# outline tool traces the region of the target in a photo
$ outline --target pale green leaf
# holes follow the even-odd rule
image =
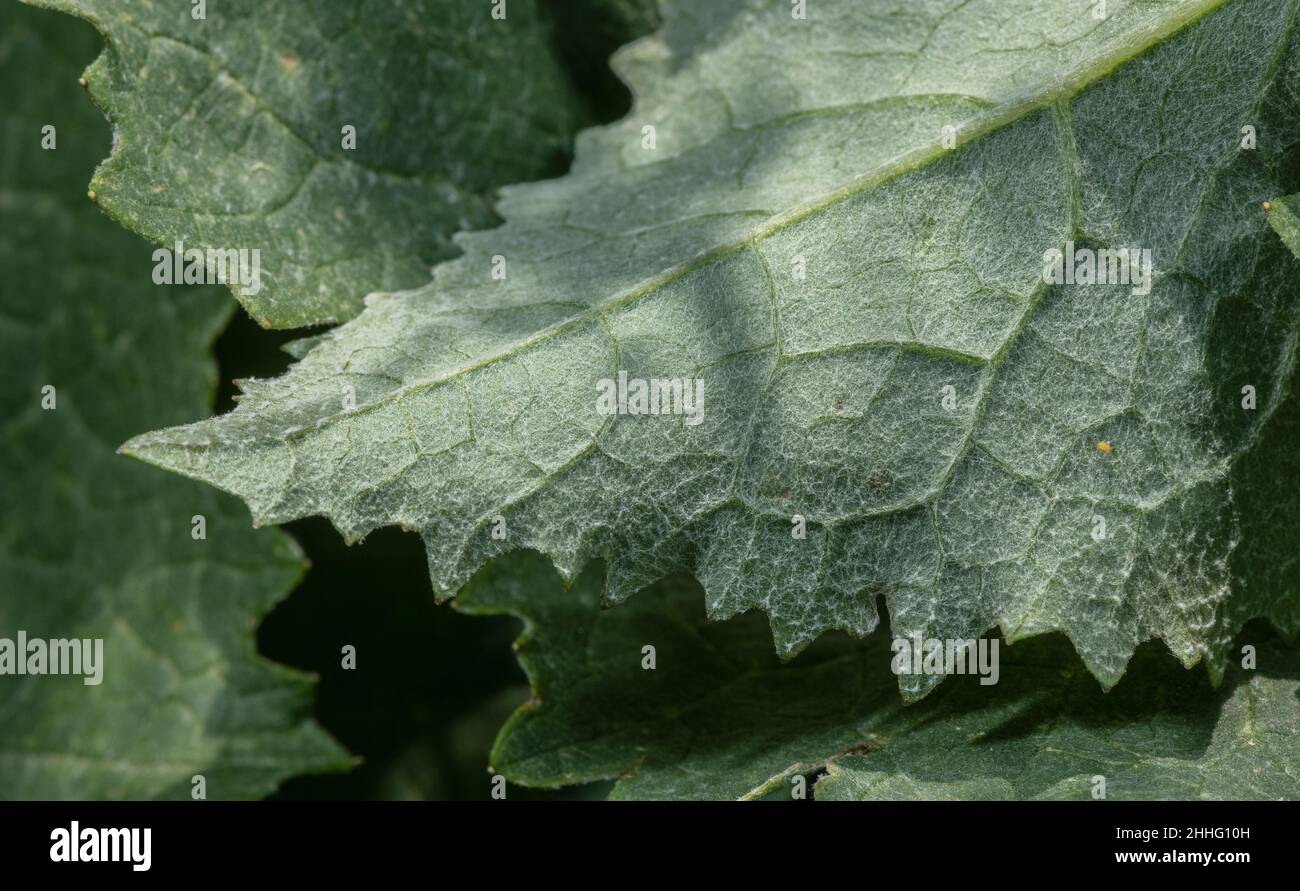
[[[1279,198],[1265,204],[1269,222],[1293,252],[1300,256],[1300,195],[1292,195],[1283,198]]]
[[[779,653],[789,658],[825,630],[871,631],[882,592],[898,633],[964,639],[997,624],[1010,639],[1062,629],[1104,685],[1115,684],[1139,642],[1158,637],[1188,666],[1207,656],[1214,677],[1243,618],[1262,615],[1291,631],[1297,616],[1270,591],[1233,585],[1231,562],[1245,523],[1233,477],[1283,398],[1295,359],[1298,266],[1268,229],[1258,205],[1283,189],[1288,147],[1300,140],[1300,72],[1293,0],[1110,3],[1104,22],[1080,2],[821,0],[797,21],[786,4],[732,0],[704,5],[664,2],[665,28],[614,59],[637,99],[626,121],[582,134],[570,176],[505,191],[502,228],[457,237],[465,256],[440,266],[427,288],[371,297],[363,315],[319,339],[284,378],[249,382],[240,407],[224,417],[133,439],[129,452],[241,495],[261,523],[324,513],[352,540],[385,523],[414,528],[425,538],[435,589],[449,595],[491,556],[522,546],[545,552],[569,578],[594,556],[608,560],[607,599],[620,600],[674,569],[694,572],[715,619],[758,607],[769,614]],[[1068,243],[1152,250],[1154,287],[1044,285],[1044,254]],[[598,381],[628,376],[704,380],[703,421],[597,413]],[[1243,121],[1262,134],[1255,149],[1242,146]]]
[[[107,48],[85,74],[91,95],[115,124],[114,151],[89,184],[100,204],[122,224],[170,248],[179,239],[188,248],[261,250],[260,288],[233,282],[232,289],[250,314],[266,326],[291,327],[352,318],[370,290],[416,286],[428,280],[430,265],[456,254],[449,237],[458,230],[492,223],[491,194],[501,185],[544,175],[567,150],[579,120],[576,102],[534,0],[511,0],[505,20],[492,18],[493,3],[450,0],[313,2],[309,0],[222,0],[205,4],[206,18],[194,19],[192,3],[142,0],[27,0],[84,17],[103,33]],[[355,148],[344,148],[344,126],[355,127]]]
[[[254,626],[303,574],[303,556],[285,534],[250,529],[239,503],[206,487],[160,476],[114,452],[122,436],[145,425],[171,422],[210,406],[214,374],[208,347],[229,315],[230,301],[215,288],[168,292],[150,284],[150,248],[107,219],[86,200],[81,183],[109,142],[108,128],[77,87],[77,72],[99,45],[92,30],[77,21],[7,3],[0,10],[0,79],[8,99],[0,126],[0,268],[0,418],[0,639],[102,639],[101,683],[87,686],[80,675],[0,674],[0,799],[190,799],[193,776],[203,774],[209,799],[262,796],[294,773],[346,768],[348,755],[311,720],[312,685],[308,676],[262,660],[255,652]],[[206,519],[206,540],[192,538],[192,517]],[[44,126],[54,126],[54,149],[41,149]]]

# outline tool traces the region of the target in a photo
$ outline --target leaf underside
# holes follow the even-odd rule
[[[664,31],[615,55],[615,66],[638,98],[625,122],[584,132],[569,176],[504,191],[501,228],[458,236],[463,253],[418,290],[371,296],[362,315],[299,350],[302,360],[280,379],[247,382],[240,407],[223,417],[132,439],[129,453],[238,493],[261,524],[323,513],[352,540],[389,523],[421,532],[436,590],[448,596],[490,557],[520,546],[546,553],[570,579],[593,557],[607,561],[606,599],[617,602],[673,570],[695,573],[714,619],[760,607],[769,614],[778,652],[789,658],[829,628],[863,635],[877,626],[876,596],[884,593],[895,633],[966,639],[998,624],[1010,640],[1062,629],[1104,686],[1115,684],[1140,641],[1159,637],[1188,666],[1205,657],[1215,679],[1240,622],[1259,615],[1294,633],[1293,577],[1273,592],[1245,585],[1233,570],[1249,503],[1295,495],[1241,469],[1285,397],[1295,358],[1297,266],[1267,224],[1260,204],[1282,191],[1287,147],[1300,139],[1293,0],[1112,4],[1105,22],[1073,2],[823,3],[803,22],[781,4],[732,2],[700,10],[664,3]],[[1044,285],[1043,254],[1068,245],[1152,250],[1155,280],[1147,296],[1128,286]],[[705,421],[597,413],[597,382],[623,371],[631,378],[702,378]],[[1262,134],[1257,149],[1241,147],[1244,121]],[[904,696],[924,696],[928,682],[909,679]],[[790,534],[796,514],[809,524],[805,540]],[[493,279],[494,257],[506,259],[506,278]]]
[[[266,794],[288,775],[347,767],[348,755],[311,720],[311,679],[257,657],[252,633],[257,621],[302,576],[303,556],[285,534],[250,530],[238,502],[207,487],[157,475],[114,453],[115,442],[143,426],[174,421],[210,406],[214,374],[209,345],[229,316],[229,300],[217,289],[190,289],[179,297],[149,285],[150,249],[97,212],[78,185],[108,146],[107,128],[76,86],[77,70],[98,49],[97,35],[79,22],[10,4],[0,9],[0,79],[9,89],[0,135],[5,151],[0,176],[0,353],[3,490],[0,515],[0,639],[103,639],[102,683],[88,687],[81,676],[0,674],[0,799],[190,799],[193,776],[204,776],[208,798],[250,798]],[[42,127],[55,126],[56,149],[41,150]],[[206,518],[206,541],[191,538],[193,516]],[[41,409],[45,386],[54,386],[54,410]]]

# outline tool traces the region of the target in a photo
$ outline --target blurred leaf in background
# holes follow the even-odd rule
[[[102,683],[86,686],[81,676],[0,674],[0,799],[190,798],[200,775],[207,798],[247,798],[267,794],[287,775],[348,767],[348,755],[311,720],[311,679],[258,656],[254,648],[255,622],[301,578],[304,557],[289,537],[276,530],[253,531],[245,509],[229,496],[156,472],[115,452],[131,433],[211,407],[214,378],[210,346],[235,307],[224,289],[155,286],[150,246],[105,217],[86,197],[85,182],[110,145],[109,126],[77,87],[78,73],[96,54],[100,40],[88,25],[67,17],[7,2],[0,7],[0,84],[7,96],[0,131],[0,454],[0,638],[102,639]]]

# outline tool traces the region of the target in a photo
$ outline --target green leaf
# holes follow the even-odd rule
[[[771,636],[759,614],[750,614],[720,623],[706,622],[699,587],[683,575],[660,582],[618,609],[599,611],[600,573],[589,569],[567,590],[541,556],[523,551],[494,561],[478,573],[456,598],[457,607],[473,614],[516,614],[528,624],[515,649],[534,688],[534,701],[522,707],[501,731],[491,757],[492,767],[514,784],[553,787],[622,777],[610,797],[682,799],[756,798],[861,743],[870,725],[902,708],[888,666],[888,640],[874,634],[865,645],[838,634],[825,636],[789,665],[782,665],[772,650]],[[643,669],[643,646],[654,646],[655,670]]]
[[[239,494],[261,524],[323,513],[351,540],[389,523],[421,532],[436,590],[449,595],[489,558],[519,546],[545,552],[570,579],[593,557],[608,561],[607,600],[619,601],[674,569],[696,573],[714,619],[758,607],[768,612],[779,653],[788,658],[829,628],[863,634],[877,626],[876,595],[883,593],[899,634],[966,639],[998,624],[1010,640],[1062,629],[1104,685],[1114,685],[1139,642],[1158,637],[1188,666],[1206,657],[1215,678],[1241,620],[1260,615],[1293,632],[1295,608],[1279,609],[1272,592],[1236,585],[1230,566],[1245,521],[1235,475],[1284,397],[1295,360],[1297,267],[1258,213],[1260,201],[1281,191],[1287,148],[1300,140],[1300,72],[1293,0],[1112,3],[1103,22],[1083,3],[978,0],[942,10],[909,2],[820,1],[801,22],[784,6],[734,2],[664,5],[665,29],[615,56],[638,101],[625,122],[582,133],[570,176],[504,192],[502,228],[458,236],[465,256],[438,267],[428,288],[371,297],[363,315],[314,342],[284,378],[250,382],[238,409],[220,418],[132,439],[130,453]],[[1044,256],[1069,244],[1152,250],[1153,287],[1044,285]],[[624,372],[633,379],[703,380],[703,419],[600,414],[598,387]],[[1241,146],[1244,121],[1265,135],[1254,150]],[[929,686],[913,677],[903,691],[918,698]]]
[[[1242,637],[1256,648],[1258,671],[1231,668],[1226,682],[1215,692],[1203,675],[1186,672],[1151,644],[1139,649],[1127,678],[1107,694],[1098,688],[1060,635],[1047,635],[1000,648],[998,683],[984,687],[976,677],[959,677],[917,705],[903,706],[893,692],[890,640],[877,633],[863,642],[828,634],[789,664],[779,664],[759,616],[752,614],[718,624],[705,620],[697,587],[687,577],[664,580],[619,609],[598,611],[599,576],[588,571],[567,591],[536,554],[521,553],[495,562],[477,574],[455,602],[470,613],[516,613],[529,623],[516,648],[534,687],[534,701],[518,711],[497,737],[492,766],[515,784],[555,786],[619,777],[610,797],[626,799],[700,799],[789,797],[797,778],[830,767],[815,789],[817,798],[1092,798],[1096,775],[1105,776],[1107,797],[1115,799],[1300,798],[1294,765],[1300,753],[1300,653],[1269,638]],[[655,668],[642,667],[646,645],[654,646]]]
[[[1090,799],[1102,793],[1111,800],[1215,800],[1300,799],[1300,779],[1295,772],[1300,746],[1300,653],[1264,639],[1255,643],[1258,670],[1231,669],[1226,683],[1214,692],[1146,647],[1138,652],[1129,677],[1107,695],[1080,672],[1060,669],[1068,654],[1043,639],[1016,646],[1003,660],[1003,682],[992,695],[966,677],[915,709],[910,709],[864,747],[867,752],[834,759],[814,789],[820,800],[975,799]]]
[[[93,32],[75,21],[6,3],[0,13],[0,77],[10,96],[0,128],[5,160],[0,169],[0,394],[0,467],[4,468],[4,497],[0,502],[0,639],[103,639],[98,685],[87,685],[81,675],[0,674],[0,799],[190,798],[193,775],[203,774],[208,798],[246,798],[265,794],[291,774],[347,767],[347,754],[311,721],[311,679],[257,657],[252,634],[257,621],[302,575],[303,555],[283,533],[250,530],[238,503],[205,487],[160,476],[113,452],[116,441],[144,425],[167,423],[210,406],[214,374],[208,347],[229,314],[229,301],[215,288],[168,292],[150,285],[150,249],[101,215],[86,199],[79,183],[108,145],[107,127],[77,88],[76,72],[99,44]],[[192,538],[192,517],[206,519],[206,540]],[[54,149],[41,149],[44,126],[54,126]]]
[[[1265,204],[1268,221],[1296,255],[1300,258],[1300,195],[1292,195],[1283,198],[1279,198]]]
[[[232,289],[250,314],[265,326],[288,327],[345,320],[359,313],[368,291],[424,284],[432,263],[454,256],[453,232],[492,224],[491,197],[498,186],[544,175],[567,151],[579,120],[576,104],[534,0],[510,0],[506,20],[493,19],[491,3],[431,1],[386,3],[226,0],[206,4],[206,18],[194,20],[192,3],[123,2],[119,0],[28,0],[86,18],[102,32],[108,46],[85,75],[92,96],[116,126],[113,152],[89,185],[101,206],[127,227],[170,248],[179,239],[189,248],[261,250],[260,287],[232,283]],[[355,127],[355,148],[344,148],[343,127]]]

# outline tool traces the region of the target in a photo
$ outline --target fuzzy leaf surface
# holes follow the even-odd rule
[[[106,49],[86,73],[90,93],[116,126],[113,152],[89,184],[101,206],[127,227],[169,248],[182,239],[186,248],[261,250],[261,287],[232,282],[232,291],[253,317],[266,326],[282,328],[341,321],[357,314],[368,291],[420,285],[428,279],[430,265],[455,255],[451,234],[492,224],[491,194],[501,185],[542,176],[567,151],[579,122],[578,108],[535,0],[511,0],[505,20],[492,18],[492,4],[449,0],[315,2],[311,0],[220,0],[206,5],[206,19],[194,20],[192,4],[124,0],[28,0],[87,19],[105,35]],[[355,148],[344,147],[344,126],[355,129]]]
[[[664,29],[614,58],[638,100],[624,122],[581,134],[573,171],[562,179],[506,189],[501,228],[458,236],[464,256],[438,267],[428,287],[372,297],[360,317],[302,348],[300,362],[280,379],[249,382],[238,409],[220,418],[142,436],[127,445],[141,459],[211,482],[246,499],[259,523],[323,513],[351,539],[390,523],[421,532],[436,590],[450,596],[488,558],[521,546],[549,555],[567,578],[596,556],[607,561],[606,599],[617,602],[675,569],[698,577],[712,618],[763,608],[785,658],[831,628],[864,635],[879,624],[875,598],[883,593],[898,634],[965,639],[998,624],[1010,640],[1062,629],[1104,686],[1114,685],[1140,642],[1159,637],[1185,665],[1206,659],[1215,678],[1242,619],[1262,615],[1294,631],[1294,609],[1279,613],[1271,592],[1236,585],[1231,564],[1244,524],[1236,473],[1285,397],[1295,359],[1298,265],[1270,230],[1259,205],[1283,191],[1288,147],[1300,140],[1300,71],[1293,0],[1205,0],[1176,4],[1112,3],[1103,22],[1077,2],[822,2],[801,22],[781,3],[663,4]],[[1069,246],[1152,251],[1153,286],[1044,284],[1044,256]],[[703,380],[703,418],[599,413],[599,386],[618,378]],[[1266,135],[1253,150],[1241,146],[1244,120]],[[924,696],[929,683],[910,679],[905,696]]]
[[[1271,225],[1293,252],[1300,256],[1300,195],[1290,195],[1268,203],[1268,218]]]

